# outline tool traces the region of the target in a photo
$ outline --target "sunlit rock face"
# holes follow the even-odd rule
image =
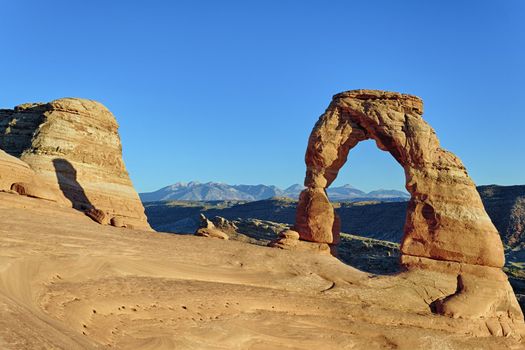
[[[12,156],[1,150],[0,151],[0,190],[5,191],[9,191],[14,183],[19,182],[28,182],[32,181],[34,177],[34,173],[26,163],[17,158]]]
[[[116,218],[131,227],[150,229],[141,203],[128,175],[122,156],[122,149],[116,119],[107,108],[95,101],[73,98],[64,98],[47,103],[25,104],[16,107],[12,110],[0,110],[0,147],[8,153],[21,159],[30,166],[45,183],[58,191],[60,201],[82,210],[93,208],[101,210],[110,218]]]
[[[355,90],[336,95],[325,113],[318,121],[310,137],[306,155],[307,174],[305,181],[306,190],[301,195],[295,228],[300,232],[303,239],[318,242],[333,243],[338,241],[338,224],[324,190],[334,181],[340,169],[346,161],[350,150],[362,140],[373,139],[381,150],[390,152],[404,169],[406,176],[406,186],[411,196],[405,227],[405,235],[402,246],[402,253],[408,255],[497,267],[504,266],[503,248],[497,231],[484,210],[480,197],[460,160],[453,154],[441,148],[435,132],[422,118],[423,105],[420,99],[411,95],[369,90]],[[323,216],[328,219],[328,223],[318,219]]]
[[[294,230],[298,232],[301,240],[334,245],[338,243],[340,223],[326,194],[326,188],[332,183],[347,160],[350,150],[360,142],[369,139],[374,140],[379,149],[389,152],[404,169],[406,177],[406,188],[411,196],[408,207],[401,248],[401,262],[407,270],[435,270],[457,275],[457,292],[434,300],[432,306],[436,312],[454,317],[480,317],[505,318],[501,327],[516,322],[523,323],[523,316],[505,274],[500,270],[504,263],[504,253],[499,234],[485,211],[479,195],[462,162],[454,154],[441,148],[435,132],[423,118],[423,103],[418,97],[397,93],[372,90],[355,90],[336,94],[326,111],[317,122],[310,136],[305,158],[307,170],[304,184],[307,188],[300,194]]]

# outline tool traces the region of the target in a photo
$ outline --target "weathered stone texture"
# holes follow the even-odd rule
[[[441,148],[434,131],[422,118],[423,107],[420,98],[404,94],[367,90],[355,90],[336,95],[325,113],[318,121],[310,137],[306,155],[307,172],[305,182],[306,189],[300,200],[295,228],[305,240],[328,243],[337,242],[338,231],[332,229],[337,225],[331,206],[327,206],[327,197],[323,196],[324,189],[332,183],[346,160],[349,152],[358,142],[373,138],[380,149],[390,152],[405,170],[407,189],[411,195],[402,246],[402,252],[409,255],[498,267],[504,266],[503,247],[497,231],[484,210],[479,194],[460,160],[453,154]],[[324,217],[326,222],[319,225],[319,217]],[[313,202],[310,193],[318,194]]]
[[[503,246],[497,230],[487,215],[475,186],[459,158],[442,148],[434,131],[422,118],[423,108],[422,100],[414,96],[398,93],[370,90],[354,90],[335,95],[329,107],[316,124],[310,136],[305,159],[307,168],[304,186],[308,187],[300,195],[294,229],[298,232],[301,240],[316,243],[337,243],[339,239],[339,223],[326,194],[326,189],[335,179],[340,169],[346,161],[350,150],[360,142],[369,139],[373,139],[381,150],[390,152],[405,171],[407,191],[412,195],[408,206],[401,248],[401,262],[407,270],[425,269],[443,272],[457,276],[457,291],[432,302],[436,312],[452,317],[473,318],[486,317],[493,328],[501,327],[503,336],[509,333],[511,325],[523,326],[523,315],[505,275],[501,269],[504,264]],[[283,237],[278,243],[290,241]]]
[[[34,173],[28,165],[19,159],[10,155],[0,149],[0,190],[7,191],[11,190],[12,185],[16,182],[24,182],[33,181]]]
[[[6,152],[19,157],[31,167],[45,183],[60,191],[60,201],[82,210],[93,208],[103,211],[109,217],[119,216],[126,224],[130,224],[137,228],[150,229],[143,207],[127,173],[122,157],[122,149],[118,132],[118,125],[112,113],[100,103],[90,100],[71,98],[65,98],[42,104],[25,104],[17,107],[13,110],[0,110],[0,145]]]

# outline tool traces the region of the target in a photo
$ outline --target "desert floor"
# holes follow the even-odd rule
[[[432,314],[428,304],[439,295],[452,294],[456,285],[451,276],[432,273],[407,273],[396,276],[372,276],[344,264],[333,257],[294,252],[217,239],[137,231],[98,225],[79,212],[44,201],[0,192],[0,349],[71,349],[114,348],[137,349],[438,349],[525,349],[518,334],[508,337],[474,337],[485,324],[474,320],[453,319]]]

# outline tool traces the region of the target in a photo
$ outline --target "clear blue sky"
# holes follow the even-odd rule
[[[302,182],[304,174],[304,153],[309,132],[336,92],[358,88],[383,89],[415,94],[425,100],[425,118],[435,129],[444,147],[459,155],[478,184],[525,184],[525,0],[405,1],[209,1],[1,0],[0,108],[9,108],[24,102],[47,101],[62,97],[82,97],[101,101],[115,114],[120,125],[125,161],[133,181],[139,191],[150,191],[178,181],[216,181],[232,183],[289,185]],[[404,175],[391,156],[367,142],[353,150],[336,184],[350,183],[365,190],[380,188],[404,188]]]

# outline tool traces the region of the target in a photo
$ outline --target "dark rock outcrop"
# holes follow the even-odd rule
[[[512,247],[516,247],[525,242],[525,186],[504,186],[491,185],[487,186],[479,186],[478,189],[487,212],[500,233],[502,239],[504,243]]]

